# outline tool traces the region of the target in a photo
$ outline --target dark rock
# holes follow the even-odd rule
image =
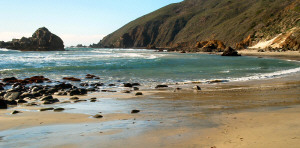
[[[6,100],[7,105],[17,105],[17,102],[14,100]]]
[[[140,83],[132,83],[132,86],[140,86]]]
[[[11,113],[11,114],[15,114],[22,113],[22,112],[15,110],[12,112]]]
[[[92,92],[98,90],[96,88],[90,87],[86,89],[88,90],[86,91],[88,91]]]
[[[99,87],[97,86],[103,86],[105,84],[101,83],[93,83],[89,86]]]
[[[54,110],[54,108],[52,107],[50,108],[43,108],[39,110],[41,111],[45,111]]]
[[[131,93],[131,91],[126,90],[122,90],[124,91],[121,91],[121,93]]]
[[[54,93],[54,95],[62,96],[66,96],[67,94],[67,92],[63,91],[58,92]]]
[[[28,102],[22,99],[20,99],[16,102],[19,104],[20,103],[26,103]]]
[[[44,101],[49,101],[53,100],[53,97],[51,96],[47,96],[43,97],[39,100]]]
[[[60,90],[65,89],[70,89],[74,86],[70,84],[61,83],[63,84],[56,85],[53,87]]]
[[[134,90],[136,91],[140,89],[137,87],[133,87],[133,91]]]
[[[197,85],[192,88],[196,90],[201,90],[201,87]]]
[[[39,28],[32,36],[32,37],[27,38],[23,37],[20,39],[13,39],[13,40],[9,42],[5,42],[0,46],[3,48],[18,50],[29,51],[60,51],[64,50],[64,45],[62,39],[57,36],[56,35],[51,33],[47,28],[43,27],[41,28]]]
[[[94,118],[103,118],[103,116],[99,114],[97,114],[92,117]]]
[[[77,97],[71,97],[70,100],[79,100],[79,98]]]
[[[156,88],[167,88],[169,86],[167,85],[158,85],[154,88],[158,89]]]
[[[64,80],[75,81],[82,81],[80,79],[72,77],[63,77]]]
[[[49,79],[44,77],[45,76],[32,76],[34,77],[24,79],[21,83],[29,84],[36,83],[44,83],[44,81],[49,81]]]
[[[133,110],[132,109],[131,114],[139,113],[141,111],[139,110]]]
[[[90,85],[87,83],[80,83],[80,86],[86,87]]]
[[[70,91],[70,96],[77,95],[83,95],[87,94],[87,90],[85,89],[74,89]]]
[[[88,101],[86,100],[78,100],[74,101],[74,103],[83,102]]]
[[[11,78],[5,78],[1,81],[8,83],[14,83],[18,82],[18,79],[14,77],[9,77]]]
[[[7,109],[7,101],[0,99],[0,109]]]
[[[57,108],[52,111],[56,112],[60,112],[66,110],[63,108]]]
[[[110,84],[107,86],[117,86],[114,84]]]
[[[20,97],[21,99],[26,98],[34,98],[34,95],[30,93],[26,92],[25,92],[21,94]]]
[[[238,54],[238,52],[234,49],[230,47],[227,47],[224,51],[222,55],[223,56],[240,56],[242,55]]]
[[[134,86],[130,83],[124,83],[124,87],[132,87]]]
[[[144,94],[142,92],[138,92],[134,95],[139,96]]]
[[[100,78],[96,76],[91,74],[87,74],[85,78],[88,79],[100,79]]]

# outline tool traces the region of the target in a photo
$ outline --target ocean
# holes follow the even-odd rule
[[[289,61],[283,60],[241,56],[242,57],[224,57],[216,55],[189,53],[183,54],[179,53],[157,52],[153,50],[137,49],[103,49],[81,48],[68,48],[64,51],[36,52],[37,51],[23,52],[15,50],[0,49],[0,78],[10,77],[13,76],[21,79],[38,75],[42,75],[53,80],[62,81],[62,77],[70,76],[84,79],[86,74],[93,74],[98,76],[102,79],[93,81],[99,81],[106,84],[126,82],[137,82],[145,85],[170,84],[181,82],[188,82],[199,81],[204,82],[212,80],[245,81],[255,79],[261,79],[277,77],[291,73],[300,71],[300,63],[295,61]]]

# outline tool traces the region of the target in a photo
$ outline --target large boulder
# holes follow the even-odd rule
[[[7,92],[4,96],[4,99],[7,100],[15,100],[19,98],[21,94],[21,92],[9,91],[11,92]]]
[[[8,42],[1,42],[1,48],[14,49],[14,50],[31,51],[63,51],[64,49],[64,44],[61,38],[56,35],[51,33],[47,28],[43,27],[41,28],[40,28],[33,33],[32,37],[26,38],[27,37],[23,37],[20,39],[13,39],[12,41]]]
[[[224,51],[222,55],[223,56],[240,56],[242,55],[238,54],[238,52],[234,49],[230,47],[227,47]]]

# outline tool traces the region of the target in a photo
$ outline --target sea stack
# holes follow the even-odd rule
[[[56,35],[51,33],[47,28],[43,27],[41,28],[40,28],[33,33],[32,37],[26,38],[27,37],[23,37],[20,39],[13,39],[12,41],[6,42],[0,42],[0,48],[4,48],[16,50],[27,51],[63,51],[64,49],[64,44],[62,39]]]

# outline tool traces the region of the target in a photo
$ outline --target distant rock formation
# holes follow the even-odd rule
[[[227,47],[224,51],[222,55],[223,56],[240,56],[242,55],[238,54],[238,52],[234,49],[230,47]]]
[[[14,39],[11,41],[7,42],[1,41],[0,44],[0,48],[13,49],[13,50],[30,51],[63,51],[64,49],[64,44],[61,38],[56,35],[51,33],[47,28],[43,27],[41,28],[40,28],[33,33],[32,37],[26,38],[27,37],[23,37],[20,39]]]

